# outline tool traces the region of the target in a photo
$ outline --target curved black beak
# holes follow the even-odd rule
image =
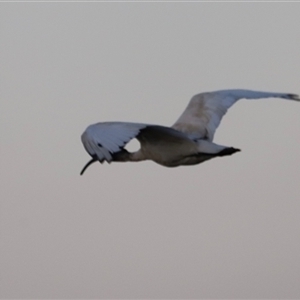
[[[84,175],[83,174],[88,167],[95,162],[99,160],[95,157],[94,157],[89,161],[87,161],[89,162],[85,165],[80,173],[80,175]]]

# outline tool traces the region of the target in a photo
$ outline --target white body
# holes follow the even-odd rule
[[[115,122],[107,122],[90,125],[82,135],[81,139],[86,150],[92,158],[83,169],[81,175],[89,165],[96,161],[104,162],[119,161],[135,161],[152,160],[161,165],[171,167],[198,164],[206,160],[219,156],[230,155],[241,150],[235,148],[218,145],[212,142],[216,130],[220,123],[222,118],[231,106],[240,99],[279,98],[300,101],[299,96],[294,94],[262,92],[246,90],[223,90],[219,91],[203,93],[195,95],[190,101],[186,109],[172,127],[167,127],[155,125],[135,123]],[[137,138],[141,144],[141,148],[137,152],[131,153],[124,149],[125,145],[133,138]]]

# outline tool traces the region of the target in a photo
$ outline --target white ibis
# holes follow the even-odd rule
[[[201,93],[193,96],[188,105],[182,114],[172,127],[167,127],[156,125],[138,123],[116,122],[108,122],[98,123],[88,126],[81,137],[84,147],[92,158],[84,167],[80,174],[82,175],[88,166],[97,161],[101,163],[105,162],[126,162],[130,161],[135,162],[147,160],[151,160],[163,166],[170,167],[174,167],[184,165],[194,165],[216,157],[231,155],[241,150],[240,149],[219,145],[212,142],[216,130],[220,123],[222,118],[231,106],[240,99],[279,98],[291,100],[300,101],[299,96],[294,94],[253,91],[238,89]],[[140,142],[140,149],[135,152],[129,152],[124,148],[128,142],[135,138]]]

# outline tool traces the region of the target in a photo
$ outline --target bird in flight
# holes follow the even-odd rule
[[[88,126],[82,135],[81,139],[85,149],[92,158],[83,168],[80,175],[93,163],[97,161],[101,163],[105,162],[135,162],[147,160],[151,160],[163,166],[170,167],[174,167],[184,165],[195,165],[210,159],[217,157],[228,156],[240,151],[240,149],[221,145],[212,142],[216,130],[220,123],[222,118],[230,107],[240,99],[279,98],[291,100],[300,101],[299,96],[295,94],[283,93],[264,92],[238,89],[232,89],[201,93],[192,97],[187,107],[177,121],[170,127],[155,125],[138,123],[116,122],[106,122],[98,123]],[[135,138],[140,142],[140,149],[135,152],[129,152],[124,148],[128,142]]]

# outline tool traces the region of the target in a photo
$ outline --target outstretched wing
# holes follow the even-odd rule
[[[121,151],[124,146],[132,139],[136,137],[142,129],[148,126],[147,124],[132,123],[120,122],[106,122],[102,123],[98,123],[88,126],[84,132],[81,137],[82,142],[86,150],[92,157],[101,162],[105,161],[110,162],[113,158],[113,154]]]
[[[221,121],[222,117],[226,114],[227,110],[236,102],[240,99],[244,98],[249,99],[267,98],[272,97],[300,101],[299,96],[294,94],[280,93],[264,92],[245,90],[222,90],[220,91],[203,93],[195,95],[190,101],[186,109],[172,127],[177,130],[188,134],[191,138],[198,139],[205,139],[211,141],[213,140],[214,134]]]

